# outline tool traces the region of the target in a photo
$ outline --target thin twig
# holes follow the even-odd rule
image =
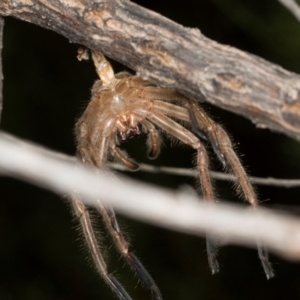
[[[114,178],[101,171],[96,176],[94,171],[80,165],[76,165],[63,157],[55,158],[56,154],[18,140],[4,133],[0,133],[0,168],[2,173],[15,177],[48,189],[61,195],[70,193],[75,190],[81,193],[87,204],[94,205],[104,200],[114,207],[117,211],[131,217],[163,227],[195,235],[205,235],[206,231],[222,239],[223,242],[253,246],[260,240],[272,251],[290,259],[300,259],[300,222],[297,218],[279,214],[266,210],[262,210],[258,213],[243,209],[238,206],[219,204],[212,207],[199,200],[196,196],[190,193],[173,191],[162,189],[123,177]]]
[[[198,176],[198,172],[196,170],[185,168],[179,168],[163,166],[155,166],[143,163],[139,163],[139,171],[151,173],[156,174],[166,174],[179,176],[196,177]],[[263,185],[287,188],[300,187],[300,179],[282,179],[269,177],[265,178],[259,177],[249,177],[251,182],[258,185]],[[41,146],[37,146],[44,152],[56,159],[67,161],[75,164],[77,160],[76,157],[68,155],[53,151],[50,151],[45,148]],[[233,175],[214,171],[210,171],[212,178],[223,181],[235,181],[236,177]],[[120,171],[129,171],[126,167],[117,163],[109,162],[107,167]],[[18,140],[21,146],[26,147],[28,143]]]
[[[298,21],[300,21],[300,8],[299,6],[295,0],[277,0],[280,2],[293,14]]]
[[[167,174],[179,176],[188,176],[197,177],[198,173],[196,170],[184,168],[178,168],[162,166],[155,166],[141,163],[139,171],[158,174]],[[296,187],[300,187],[300,179],[281,179],[269,177],[265,178],[257,177],[249,177],[251,182],[254,184],[290,188]],[[228,181],[235,181],[236,177],[233,175],[214,171],[210,171],[212,178],[219,180]],[[115,163],[109,163],[110,167],[116,170],[123,171],[129,171],[125,167],[119,164]]]

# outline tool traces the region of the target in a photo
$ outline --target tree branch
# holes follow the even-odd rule
[[[261,209],[259,213],[255,213],[236,206],[221,204],[209,206],[203,201],[199,201],[198,196],[182,191],[177,193],[145,184],[122,177],[112,177],[110,173],[100,172],[96,175],[94,171],[82,165],[74,165],[74,162],[64,156],[19,140],[7,134],[0,133],[0,167],[1,173],[15,177],[48,189],[61,195],[69,194],[76,189],[84,197],[84,201],[90,205],[95,205],[100,201],[108,202],[119,212],[148,223],[186,233],[203,236],[208,231],[225,243],[231,243],[251,246],[255,246],[260,239],[271,250],[289,259],[300,259],[300,221],[295,218]],[[114,188],[119,179],[118,188]],[[144,205],[140,205],[141,197]],[[6,159],[10,156],[14,159]]]
[[[197,29],[192,29],[181,26],[156,13],[152,12],[126,0],[95,1],[77,0],[1,0],[0,5],[0,14],[6,16],[12,16],[55,31],[66,37],[71,41],[102,52],[137,71],[141,76],[150,80],[161,86],[169,87],[177,90],[189,97],[201,101],[205,100],[215,105],[242,115],[251,120],[259,127],[268,128],[281,132],[300,141],[300,76],[285,70],[260,58],[228,46],[221,45],[207,38]]]
[[[280,2],[293,14],[298,21],[300,21],[300,8],[296,1],[294,0],[277,0]]]

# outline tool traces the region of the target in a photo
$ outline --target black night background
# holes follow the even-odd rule
[[[113,295],[96,273],[87,258],[88,254],[80,238],[77,224],[72,218],[67,198],[16,180],[1,177],[0,226],[0,300],[7,300],[38,300],[114,299]],[[3,67],[4,77],[4,106],[1,124],[2,130],[19,137],[70,155],[75,153],[73,129],[75,123],[89,100],[91,86],[97,78],[92,62],[77,62],[76,55],[78,46],[55,33],[12,18],[6,18],[4,30]],[[219,260],[221,267],[220,274],[212,276],[209,271],[204,239],[161,229],[120,216],[121,224],[131,242],[131,247],[147,268],[160,288],[165,299],[182,300],[204,300],[221,299],[225,300],[298,299],[300,295],[300,265],[270,255],[277,277],[268,281],[265,277],[255,249],[227,246],[220,249]],[[300,73],[300,24],[277,0],[196,0],[176,1],[138,0],[138,4],[155,11],[187,27],[197,27],[209,38],[254,54],[296,73]],[[249,121],[244,118],[205,104],[206,111],[229,132],[250,175],[262,177],[300,178],[300,144],[285,136],[268,130],[258,129]],[[194,154],[189,148],[180,146],[170,148],[170,144],[167,140],[158,160],[149,161],[146,156],[145,138],[142,137],[127,144],[128,152],[138,161],[159,165],[191,168]],[[99,228],[109,265],[134,299],[150,299],[149,293],[138,284],[137,279],[116,252],[100,221]],[[290,189],[258,186],[257,191],[264,207],[287,211],[296,214],[300,212],[300,188]],[[155,175],[140,172],[126,174],[140,180],[176,189],[186,184],[193,185],[195,179],[168,175]],[[234,202],[241,202],[235,196],[231,185],[223,182],[216,182],[219,198]],[[213,169],[221,170],[211,150]],[[125,67],[113,61],[115,71],[124,71]]]

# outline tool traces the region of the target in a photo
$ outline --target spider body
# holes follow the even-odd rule
[[[117,147],[120,141],[124,141],[135,137],[141,134],[143,130],[148,130],[152,133],[154,129],[145,118],[151,113],[152,101],[145,96],[145,88],[151,84],[142,80],[136,76],[132,76],[127,73],[119,73],[109,85],[104,85],[101,80],[96,82],[92,90],[92,99],[90,104],[77,124],[77,130],[79,138],[79,148],[85,161],[96,165],[101,168],[107,158],[108,152],[123,163],[128,167],[133,170],[137,169],[137,165],[129,160],[126,156],[124,152]],[[152,148],[150,152],[150,157],[154,158],[158,155],[157,138],[153,133],[151,137]],[[85,145],[90,145],[90,151],[85,152]],[[99,140],[101,140],[103,151],[99,146]],[[135,88],[138,84],[142,84],[142,88]]]
[[[150,82],[124,72],[115,75],[110,65],[101,53],[92,50],[92,57],[100,80],[96,81],[92,89],[92,99],[76,126],[76,133],[78,142],[77,151],[79,159],[85,164],[103,169],[110,158],[116,160],[131,170],[136,171],[140,166],[118,147],[121,142],[135,137],[144,132],[148,134],[148,156],[152,159],[156,158],[160,150],[161,133],[165,133],[170,136],[193,148],[197,152],[196,165],[199,175],[200,188],[204,199],[209,202],[214,202],[216,198],[213,189],[209,172],[209,161],[206,149],[203,145],[199,137],[209,140],[216,155],[224,166],[235,174],[243,196],[256,210],[258,202],[252,186],[239,160],[225,131],[208,117],[195,101],[191,100],[172,90],[157,87]],[[151,277],[136,256],[129,251],[128,244],[123,236],[112,208],[99,202],[98,211],[102,216],[111,235],[119,251],[152,294],[152,299],[161,300],[162,298],[158,288]],[[74,193],[72,202],[76,214],[80,219],[87,244],[91,251],[96,266],[100,274],[120,299],[130,300],[131,298],[113,275],[109,273],[97,242],[91,223],[89,214],[79,196]],[[214,240],[207,232],[207,248],[209,265],[213,274],[219,272],[219,266],[216,258],[217,254],[217,248]],[[274,275],[266,253],[258,240],[258,252],[265,272],[268,278]],[[79,59],[84,58],[83,52],[79,54]]]

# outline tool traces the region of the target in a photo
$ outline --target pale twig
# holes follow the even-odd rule
[[[179,168],[163,166],[155,166],[141,163],[139,171],[158,174],[167,174],[179,176],[186,176],[197,177],[198,175],[197,170],[184,168]],[[251,183],[259,185],[264,185],[282,187],[289,188],[296,187],[300,187],[300,179],[281,179],[269,177],[265,178],[255,177],[249,177]],[[214,171],[210,171],[211,177],[217,180],[230,181],[235,181],[236,177],[233,175]],[[128,169],[122,165],[115,163],[109,163],[110,167],[116,170],[123,171],[128,171]]]
[[[171,167],[165,166],[155,166],[143,163],[139,163],[139,171],[151,173],[156,174],[166,174],[179,176],[196,177],[198,176],[198,172],[194,169],[182,168]],[[300,187],[300,179],[282,179],[269,177],[265,178],[259,177],[248,177],[253,184],[270,186],[287,188]],[[62,159],[69,162],[76,163],[76,157],[68,155],[53,151],[49,151],[44,148],[39,146],[43,151],[45,151],[54,158]],[[213,179],[224,181],[235,181],[236,177],[231,174],[221,173],[223,172],[209,171]],[[129,171],[126,167],[117,163],[109,162],[107,167],[120,171]],[[25,143],[20,140],[19,141],[20,144]],[[24,144],[26,147],[27,143]]]
[[[3,174],[9,175],[46,188],[61,195],[70,193],[75,190],[81,194],[87,204],[95,205],[102,199],[109,203],[119,212],[131,217],[163,227],[196,235],[205,235],[206,231],[222,239],[223,242],[253,246],[257,245],[257,240],[261,240],[269,249],[287,258],[294,259],[300,259],[300,221],[295,218],[265,210],[255,213],[237,206],[220,204],[210,207],[193,194],[181,192],[176,192],[141,183],[137,181],[130,180],[124,177],[114,178],[103,172],[98,172],[97,177],[94,171],[80,165],[76,165],[68,159],[64,159],[63,155],[58,159],[51,151],[23,142],[4,133],[0,133],[0,169]]]
[[[300,21],[300,8],[299,6],[295,0],[277,0],[280,2],[293,14],[298,21]]]
[[[151,173],[156,174],[166,174],[179,176],[198,177],[198,173],[195,169],[181,168],[172,167],[164,166],[155,166],[143,163],[139,163],[139,171]],[[250,181],[255,184],[260,185],[264,185],[278,187],[291,188],[296,187],[300,187],[300,179],[282,179],[269,177],[265,178],[257,177],[249,177]],[[54,158],[61,159],[75,164],[76,160],[76,157],[68,155],[53,151],[46,150],[46,149],[40,146],[38,147],[43,151],[45,151]],[[213,179],[224,181],[235,181],[236,177],[231,174],[221,173],[223,172],[209,171]],[[107,166],[115,170],[122,171],[129,171],[126,167],[117,163],[108,162]],[[28,144],[19,140],[20,145],[26,146]]]

